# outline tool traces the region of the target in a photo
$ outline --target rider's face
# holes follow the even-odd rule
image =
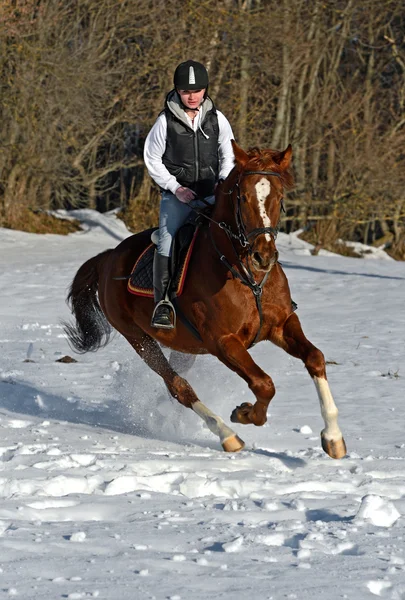
[[[194,109],[199,107],[203,99],[205,92],[205,88],[198,90],[187,90],[179,89],[177,90],[180,96],[183,105],[189,108]]]

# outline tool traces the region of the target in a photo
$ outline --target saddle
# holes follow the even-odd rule
[[[172,275],[168,293],[171,300],[181,295],[183,291],[190,260],[198,232],[202,225],[201,220],[192,217],[179,228],[173,241],[171,256],[171,271]],[[128,291],[135,295],[153,298],[154,294],[153,285],[153,262],[156,245],[158,241],[158,231],[156,227],[152,233],[151,238],[151,242],[137,259],[132,270],[128,283]]]

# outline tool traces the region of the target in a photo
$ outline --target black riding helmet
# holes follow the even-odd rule
[[[188,60],[178,65],[174,74],[174,84],[177,89],[192,90],[199,90],[204,88],[208,88],[209,79],[208,77],[208,73],[204,65],[196,61]]]

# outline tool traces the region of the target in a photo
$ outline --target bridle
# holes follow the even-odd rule
[[[253,253],[253,249],[252,245],[259,235],[270,234],[276,239],[279,229],[279,224],[275,227],[268,227],[256,228],[247,233],[242,214],[240,184],[242,177],[250,175],[260,175],[281,177],[280,173],[273,171],[259,170],[242,172],[233,188],[227,192],[222,192],[230,197],[237,191],[235,219],[237,228],[237,233],[233,232],[230,226],[223,221],[217,222],[203,212],[199,213],[210,221],[209,227],[211,242],[221,261],[234,277],[240,280],[242,284],[250,288],[254,295],[260,319],[260,323],[258,331],[250,347],[255,345],[260,335],[263,322],[263,315],[261,301],[264,286],[270,272],[266,272],[261,282],[256,282],[250,266],[249,258]],[[219,249],[213,237],[212,233],[211,224],[214,224],[224,231],[228,238],[236,255],[237,260],[240,270],[236,269]],[[245,265],[234,243],[235,239],[245,249],[247,249],[248,259]],[[281,209],[285,212],[284,204],[282,202]]]
[[[216,224],[220,228],[226,233],[230,240],[237,240],[243,248],[248,248],[249,254],[252,254],[252,245],[249,239],[253,237],[253,243],[259,235],[266,234],[271,234],[275,240],[279,231],[279,224],[275,227],[271,227],[255,228],[247,234],[245,224],[242,217],[241,204],[240,181],[242,177],[249,175],[263,175],[281,177],[280,173],[273,171],[248,171],[241,173],[234,187],[229,192],[222,192],[222,194],[230,196],[237,190],[235,219],[237,227],[238,233],[236,234],[232,231],[231,227],[223,221],[217,222],[204,212],[194,208],[194,210],[212,223]],[[202,202],[211,209],[211,205],[202,198],[197,199]],[[285,212],[284,204],[281,200],[281,210]],[[233,245],[233,247],[238,257],[240,256]]]
[[[233,189],[229,192],[226,193],[230,195],[233,194],[235,187],[237,191],[236,220],[238,232],[237,238],[243,248],[248,248],[249,254],[252,254],[252,244],[256,239],[258,237],[263,234],[271,234],[275,240],[279,230],[279,226],[273,227],[268,227],[256,228],[247,233],[245,224],[242,216],[241,205],[242,199],[240,189],[240,184],[241,178],[250,175],[258,175],[275,176],[280,178],[280,173],[272,171],[266,171],[248,171],[241,173],[241,174]],[[227,228],[232,233],[228,227],[223,222],[219,226],[224,229]],[[252,243],[249,241],[252,237]],[[231,237],[235,237],[233,233]]]

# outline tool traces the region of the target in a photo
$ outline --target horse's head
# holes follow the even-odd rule
[[[278,259],[278,252],[276,248],[275,239],[277,235],[281,211],[283,207],[283,189],[292,185],[293,179],[289,169],[292,155],[292,149],[290,144],[283,152],[254,148],[246,152],[232,140],[235,157],[235,184],[234,188],[235,208],[235,216],[240,240],[246,254],[250,254],[252,266],[255,270],[269,272]]]

